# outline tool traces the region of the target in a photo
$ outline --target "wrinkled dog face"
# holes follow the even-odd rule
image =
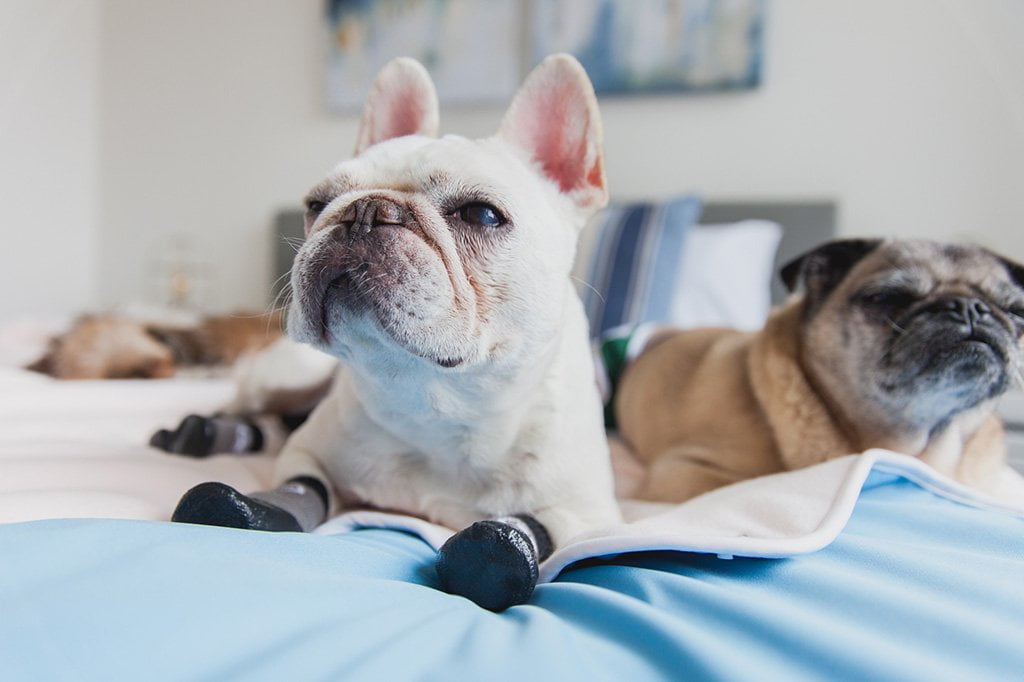
[[[877,333],[882,352],[875,375],[879,390],[892,396],[949,395],[950,407],[965,409],[1007,390],[1013,372],[1019,372],[1020,354],[1019,343],[1024,325],[1024,291],[1011,280],[997,259],[977,248],[931,245],[916,252],[905,247],[887,255],[879,270],[856,290],[849,303]]]
[[[889,241],[867,249],[829,293],[815,292],[813,272],[810,276],[807,325],[808,353],[819,372],[837,377],[833,390],[854,400],[869,401],[909,427],[934,429],[957,415],[999,395],[1021,378],[1021,345],[1024,332],[1024,269],[979,247],[921,241]],[[829,284],[820,278],[816,285]]]
[[[553,76],[541,66],[524,85],[495,137],[475,141],[455,136],[433,137],[437,117],[433,89],[421,67],[403,59],[383,71],[368,102],[356,157],[342,163],[306,196],[306,241],[296,258],[292,278],[295,297],[289,319],[290,335],[342,357],[375,352],[394,353],[394,347],[440,368],[468,367],[510,351],[519,344],[538,342],[554,333],[563,312],[578,228],[605,200],[599,154],[567,165],[543,157],[559,147],[548,140],[524,138],[541,120],[554,127],[573,123],[551,115],[552,98],[543,96]],[[402,121],[411,99],[420,103],[410,108],[420,113]],[[580,74],[569,72],[555,77],[575,83]],[[593,95],[575,102],[587,108]]]
[[[448,368],[480,359],[535,314],[543,318],[544,291],[563,294],[559,285],[566,277],[572,257],[575,231],[566,227],[566,219],[545,208],[547,196],[522,162],[497,147],[458,138],[436,140],[420,137],[395,139],[375,146],[358,158],[340,165],[328,180],[312,190],[307,201],[310,235],[296,262],[296,288],[305,338],[330,349],[345,344],[346,336],[365,323],[364,334],[379,329],[410,352]]]

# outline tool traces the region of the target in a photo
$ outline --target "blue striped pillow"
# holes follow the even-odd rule
[[[688,233],[696,223],[701,213],[701,201],[695,196],[684,196],[665,202],[609,206],[597,217],[582,235],[574,273],[590,324],[591,335],[596,336],[609,329],[628,323],[669,320]]]

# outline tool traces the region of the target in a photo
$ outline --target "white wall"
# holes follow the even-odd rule
[[[771,4],[765,86],[754,94],[635,103],[623,101],[605,103],[610,183],[619,193],[664,194],[689,186],[714,197],[835,197],[841,204],[841,229],[846,233],[974,239],[1024,259],[1024,204],[1020,193],[1024,170],[1024,4],[1018,0],[862,0],[855,2],[822,2],[818,0],[778,0]]]
[[[98,118],[98,90],[99,6],[97,0],[3,0],[0,4],[0,237],[0,318],[28,313],[49,315],[95,306],[98,174],[97,132]]]
[[[351,126],[324,113],[318,86],[322,72],[320,2],[281,2],[277,0],[190,0],[142,3],[131,0],[104,0],[102,72],[103,116],[101,130],[103,180],[101,214],[104,227],[101,252],[102,298],[107,304],[152,296],[154,270],[168,245],[184,234],[192,251],[210,267],[207,303],[210,307],[263,306],[269,286],[270,223],[275,209],[296,205],[309,185],[351,147]]]
[[[776,0],[770,4],[765,85],[749,94],[604,101],[609,178],[614,196],[652,198],[692,189],[716,198],[834,198],[840,203],[842,232],[975,239],[1024,261],[1024,201],[1020,199],[1024,162],[1024,4],[1017,0],[860,0],[855,2]],[[275,210],[296,204],[306,188],[352,148],[355,118],[331,116],[322,107],[323,61],[320,0],[180,0],[176,2],[102,1],[100,156],[100,297],[107,304],[140,297],[152,290],[152,272],[174,235],[185,235],[201,258],[213,265],[206,304],[218,308],[262,305],[268,283],[271,219]],[[473,135],[489,134],[501,114],[500,106],[443,112],[443,129]]]

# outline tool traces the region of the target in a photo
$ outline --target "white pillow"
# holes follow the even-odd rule
[[[699,197],[685,195],[660,203],[614,204],[597,215],[581,236],[573,277],[590,320],[591,332],[595,337],[617,326],[648,322],[670,324],[682,327],[719,326],[750,330],[761,327],[771,306],[771,283],[774,272],[774,259],[783,230],[778,224],[763,220],[747,220],[729,224],[703,225],[696,223],[702,209]]]
[[[776,223],[764,220],[746,220],[735,223],[716,225],[697,225],[689,231],[685,243],[669,320],[672,324],[683,327],[721,326],[749,330],[758,329],[763,325],[771,306],[771,282],[774,275],[774,259],[782,234],[782,228]]]

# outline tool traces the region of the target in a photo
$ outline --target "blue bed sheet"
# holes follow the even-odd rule
[[[577,564],[537,590],[531,602],[496,615],[435,589],[431,549],[417,537],[391,530],[361,530],[338,536],[263,533],[162,523],[102,520],[43,521],[0,526],[0,677],[5,680],[186,680],[190,679],[301,680],[336,679],[369,680],[740,680],[1005,680],[1024,679],[1024,522],[1019,517],[965,506],[935,495],[900,477],[874,472],[865,486],[848,526],[833,544],[815,553],[787,559],[730,559],[677,552],[648,552]]]

